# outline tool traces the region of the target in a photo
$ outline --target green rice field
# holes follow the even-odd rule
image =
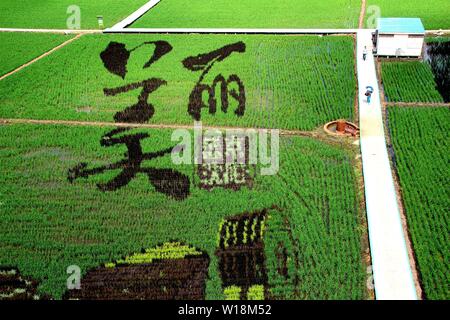
[[[130,26],[134,28],[356,28],[358,24],[358,17],[362,2],[354,0],[324,0],[318,1],[296,0],[273,1],[267,0],[230,0],[226,1],[212,0],[207,1],[199,0],[192,0],[187,3],[181,0],[163,0]]]
[[[114,96],[105,96],[104,88],[114,88],[155,78],[168,82],[150,94],[148,100],[154,107],[155,113],[148,123],[165,124],[192,124],[194,119],[188,111],[190,97],[203,72],[189,70],[183,64],[184,59],[213,51],[242,41],[246,52],[233,52],[225,59],[214,64],[202,82],[210,86],[220,74],[227,78],[235,74],[244,85],[246,102],[245,113],[240,117],[236,117],[233,111],[239,106],[235,98],[229,97],[230,111],[226,113],[221,110],[220,87],[216,88],[217,112],[211,115],[206,108],[202,108],[200,120],[205,124],[233,126],[311,130],[335,118],[354,119],[354,112],[356,83],[353,58],[354,42],[352,37],[282,36],[194,35],[85,35],[73,43],[32,65],[22,72],[0,82],[1,117],[65,120],[112,121],[116,112],[136,103],[140,90],[133,90]],[[126,78],[108,71],[100,56],[111,42],[123,43],[131,53],[128,61]],[[166,41],[173,49],[148,68],[144,68],[145,62],[149,60],[155,49],[153,44],[133,49],[148,41]],[[228,90],[236,90],[236,85],[231,83]],[[33,83],[33,91],[29,89],[28,83]]]
[[[437,89],[437,87],[432,70],[428,64],[424,62],[415,61],[413,62],[382,62],[381,65],[383,86],[385,91],[386,101],[391,102],[444,102],[442,97]]]
[[[80,29],[98,29],[99,25],[97,20],[97,16],[103,17],[105,27],[110,27],[124,19],[148,1],[146,0],[79,0],[75,1],[69,0],[0,0],[0,28],[24,28],[47,29],[69,29],[67,22],[74,13],[68,8],[75,4],[80,10]]]
[[[19,33],[2,33],[0,35],[0,42],[2,45],[2,49],[0,52],[0,75],[5,74],[15,69],[57,46],[61,43],[70,39],[72,36],[59,35],[53,34],[41,34]]]
[[[421,57],[372,57],[373,30],[358,30],[360,23],[372,29],[376,17],[419,17],[427,30],[450,29],[450,0],[316,0],[162,0],[123,30],[112,28],[150,0],[0,0],[0,300],[224,300],[221,304],[245,315],[236,300],[267,300],[259,306],[271,307],[273,300],[374,300],[388,297],[450,300],[449,220],[450,40],[446,32],[427,32]],[[390,286],[399,269],[407,270],[405,243],[416,293],[409,276]],[[390,215],[373,216],[373,205],[382,203]],[[258,304],[243,304],[245,314],[255,314]],[[373,87],[373,101],[360,93]],[[385,186],[394,177],[395,190]],[[179,313],[188,314],[188,302]],[[392,259],[394,250],[403,259]],[[272,315],[280,317],[275,304]],[[365,58],[356,56],[364,48]],[[167,314],[178,312],[168,307]]]
[[[371,16],[376,10],[369,10],[370,6],[376,6],[380,9],[381,17],[417,17],[422,19],[426,30],[450,29],[450,20],[447,18],[450,11],[450,2],[446,0],[430,0],[426,1],[408,0],[367,0],[366,22]]]
[[[445,107],[429,108],[389,107],[389,125],[391,137],[395,153],[395,162],[399,177],[408,226],[417,260],[425,297],[429,299],[449,299],[450,295],[448,284],[450,279],[448,274],[450,257],[449,236],[449,214],[448,209],[450,205],[449,199],[450,195],[447,187],[450,182],[448,164],[450,160],[448,152],[449,145],[450,115],[450,110]]]
[[[280,172],[273,176],[262,176],[257,169],[251,186],[244,186],[238,191],[216,187],[209,191],[198,186],[197,171],[193,165],[173,165],[169,155],[143,162],[141,167],[162,169],[171,168],[190,178],[189,193],[184,199],[177,199],[157,191],[155,181],[147,178],[145,174],[139,174],[126,185],[115,191],[104,192],[95,184],[104,183],[116,176],[120,170],[114,170],[72,181],[68,180],[68,171],[82,161],[92,168],[121,160],[126,149],[123,144],[110,147],[100,147],[100,137],[113,128],[78,127],[30,125],[2,125],[0,129],[0,201],[2,209],[0,224],[0,265],[16,265],[23,275],[39,281],[39,293],[58,298],[66,291],[67,266],[78,265],[85,275],[88,270],[125,258],[134,261],[131,255],[170,241],[180,241],[205,252],[209,258],[205,294],[207,299],[223,298],[232,291],[219,271],[220,259],[220,229],[230,217],[261,211],[265,214],[264,241],[265,277],[255,279],[259,285],[269,286],[264,296],[280,299],[363,299],[367,297],[365,265],[363,261],[365,229],[356,180],[357,174],[353,167],[354,151],[309,138],[285,137],[280,140]],[[148,133],[149,137],[141,141],[144,152],[154,152],[174,145],[170,140],[172,130],[155,130],[133,129],[129,134]],[[281,244],[286,256],[284,261],[277,253]],[[236,238],[236,228],[225,239]]]

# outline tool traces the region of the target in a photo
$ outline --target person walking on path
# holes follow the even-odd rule
[[[366,46],[364,46],[363,53],[363,60],[366,61],[366,56],[367,58],[368,51]]]
[[[374,90],[372,86],[367,86],[366,89],[365,95],[367,98],[367,103],[370,104],[371,98],[372,93],[373,95]]]

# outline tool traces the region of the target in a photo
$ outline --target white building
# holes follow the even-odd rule
[[[377,29],[374,35],[374,53],[379,56],[418,57],[422,55],[422,51],[425,35],[425,30],[420,18],[379,18],[377,22]]]

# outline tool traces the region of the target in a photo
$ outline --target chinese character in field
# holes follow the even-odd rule
[[[149,167],[148,168],[142,167],[142,162],[165,156],[171,153],[172,147],[155,152],[144,153],[140,141],[150,136],[146,133],[141,133],[118,136],[121,132],[126,132],[129,128],[119,128],[105,134],[100,141],[101,146],[107,147],[116,145],[125,144],[127,151],[124,159],[114,163],[90,169],[87,168],[87,163],[81,163],[68,171],[68,180],[72,182],[79,178],[87,178],[92,175],[96,175],[108,171],[120,169],[121,171],[117,176],[105,183],[98,183],[97,186],[102,191],[113,191],[125,186],[140,173],[147,175],[149,181],[154,187],[156,191],[172,197],[178,200],[184,200],[189,194],[190,181],[187,176],[177,171],[169,169],[160,169]]]
[[[244,85],[239,77],[235,74],[230,75],[227,79],[220,73],[214,79],[211,85],[203,83],[204,79],[216,62],[220,62],[226,59],[233,53],[244,53],[246,49],[244,42],[236,42],[216,50],[193,57],[189,57],[183,60],[184,67],[192,71],[202,71],[201,75],[189,97],[188,113],[196,120],[199,121],[201,117],[201,108],[208,108],[210,114],[215,114],[217,108],[216,87],[220,83],[221,101],[221,110],[226,113],[229,106],[229,95],[239,103],[234,112],[238,116],[242,116],[245,111],[246,98]],[[208,104],[203,103],[203,93],[206,91],[208,95]],[[238,87],[230,90],[230,86],[234,84]]]
[[[116,122],[144,123],[150,119],[154,113],[154,106],[148,102],[149,96],[152,92],[156,91],[160,86],[168,84],[166,81],[158,78],[151,78],[146,80],[129,84],[115,88],[105,88],[103,93],[107,96],[114,96],[141,88],[141,92],[138,98],[138,102],[122,111],[115,114],[114,118]],[[172,46],[168,43],[164,41],[157,41],[153,42],[145,42],[131,50],[127,50],[124,43],[111,42],[106,49],[101,54],[101,58],[105,67],[112,73],[125,79],[127,72],[127,66],[128,60],[132,52],[146,45],[155,45],[155,49],[153,54],[149,61],[144,64],[143,69],[149,68],[150,66],[172,50]]]
[[[101,146],[108,147],[119,145],[125,145],[127,149],[124,159],[114,163],[89,169],[87,163],[83,162],[68,171],[68,180],[72,182],[79,178],[87,178],[91,176],[114,170],[121,170],[116,176],[105,183],[97,183],[98,188],[102,191],[114,191],[126,185],[140,173],[146,175],[156,191],[178,200],[184,200],[190,193],[190,182],[187,176],[175,170],[149,167],[143,167],[143,162],[170,155],[172,147],[158,151],[145,153],[142,148],[141,141],[149,137],[148,133],[122,134],[132,129],[128,127],[120,127],[105,134],[100,141]],[[161,85],[165,85],[167,81],[157,78],[152,78],[115,88],[104,88],[104,95],[113,96],[140,88],[141,92],[138,98],[139,102],[114,115],[115,122],[136,123],[142,123],[148,121],[154,114],[154,106],[148,102],[150,94],[158,89]],[[127,65],[131,52],[148,44],[153,44],[156,48],[150,60],[144,64],[143,69],[150,67],[153,63],[172,50],[170,44],[164,41],[146,42],[128,52],[124,44],[113,42],[109,44],[106,50],[100,54],[105,67],[112,73],[125,79],[127,72]]]

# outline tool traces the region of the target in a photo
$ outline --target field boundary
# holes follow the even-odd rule
[[[366,10],[366,0],[362,0],[361,3],[361,9],[359,19],[359,23],[358,25],[359,29],[363,29],[364,25],[364,21]]]
[[[103,33],[103,30],[97,29],[84,29],[86,30],[80,29],[32,29],[12,28],[0,28],[0,32],[18,32],[18,33],[22,32],[35,33],[45,33],[66,34],[99,34]]]
[[[53,48],[28,62],[9,72],[1,76],[0,77],[0,81],[16,73],[34,63],[49,55],[79,38],[85,34],[81,33],[70,39]]]
[[[247,28],[124,28],[120,29],[112,27],[103,31],[105,33],[153,33],[158,34],[162,33],[169,34],[220,34],[356,34],[359,29],[281,29]]]
[[[95,121],[86,121],[64,120],[54,120],[11,118],[0,118],[0,125],[11,124],[31,124],[54,125],[84,126],[101,127],[122,127],[137,128],[160,129],[193,129],[193,125],[163,124],[152,124],[130,123],[103,122]],[[295,136],[306,136],[310,137],[315,136],[315,130],[307,131],[283,129],[271,128],[242,127],[222,126],[216,126],[202,125],[202,129],[237,130],[253,130],[257,131],[272,130],[279,130],[280,135]]]

